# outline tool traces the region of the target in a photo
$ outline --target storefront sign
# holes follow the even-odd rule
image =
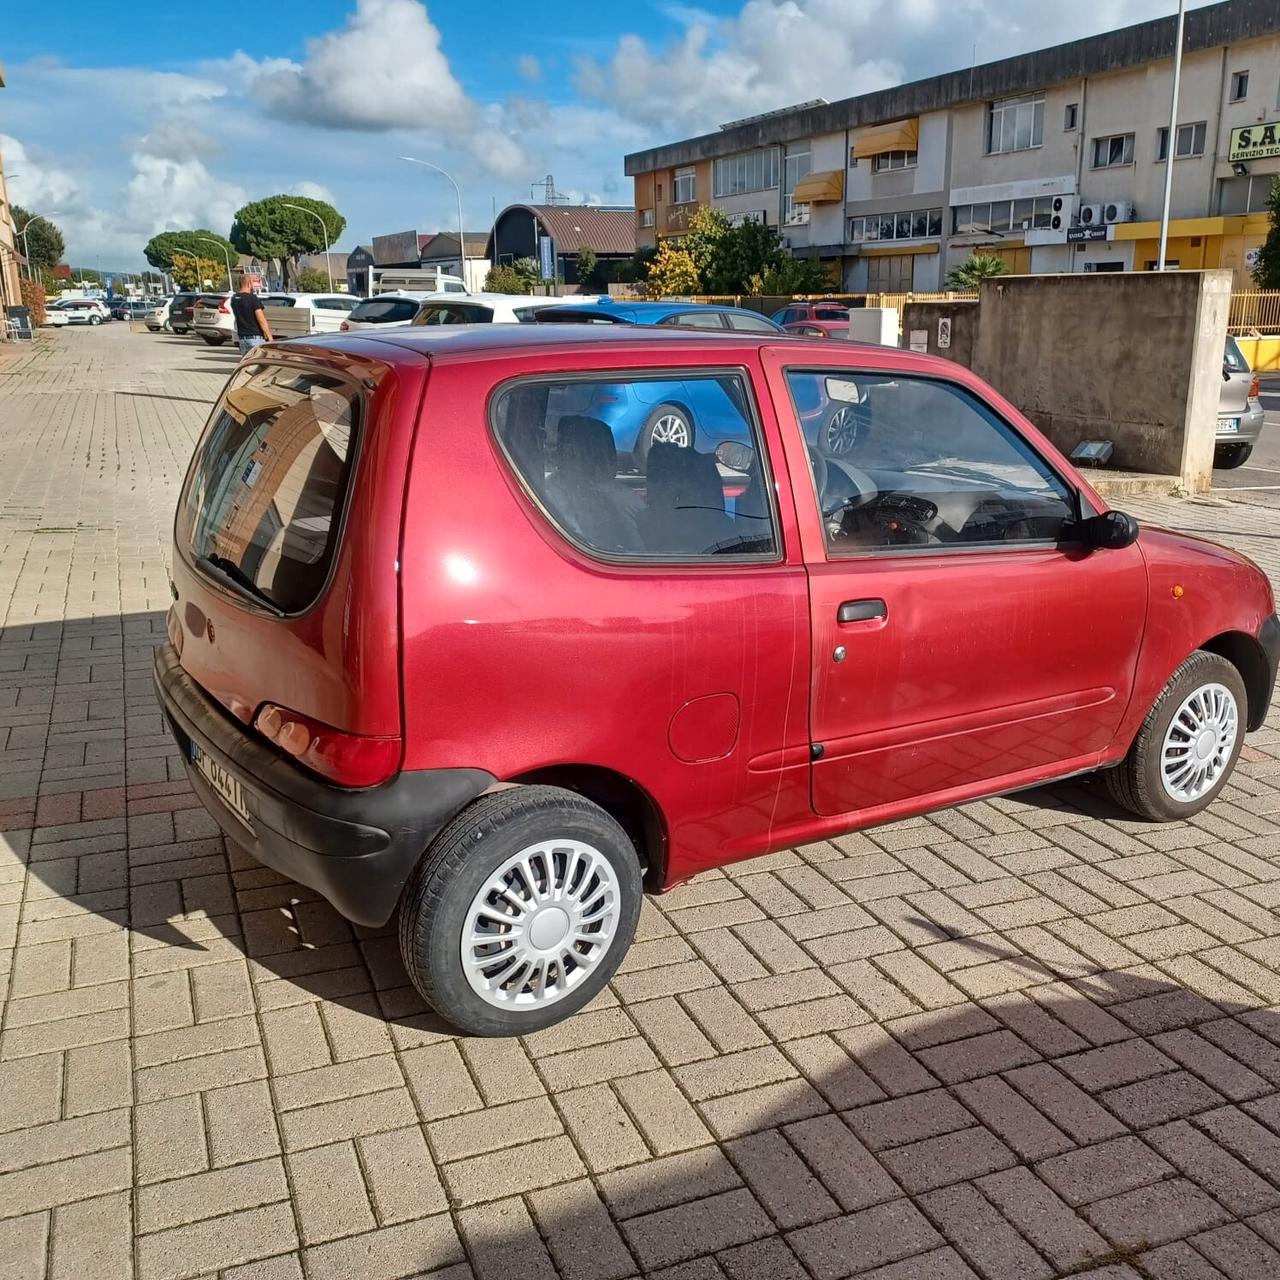
[[[553,239],[548,236],[539,236],[539,262],[541,279],[545,281],[552,281],[555,277],[554,246]]]
[[[1256,266],[1260,255],[1260,247],[1245,249],[1244,258],[1244,265],[1251,273]]]
[[[1104,241],[1108,240],[1108,228],[1104,226],[1090,226],[1086,227],[1074,227],[1067,229],[1066,238],[1068,242],[1081,242]]]
[[[1233,163],[1238,162],[1280,157],[1280,122],[1252,124],[1233,129],[1231,133],[1228,160]]]

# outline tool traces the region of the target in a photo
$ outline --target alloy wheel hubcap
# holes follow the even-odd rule
[[[667,414],[658,418],[653,427],[652,436],[653,443],[668,443],[686,448],[690,444],[688,425],[678,414]]]
[[[492,873],[471,902],[462,930],[461,959],[470,986],[484,1001],[499,1008],[541,1007],[563,998],[578,987],[605,956],[616,933],[620,898],[619,882],[609,860],[597,849],[580,841],[551,839],[530,846],[508,859]]]
[[[1165,791],[1173,800],[1184,803],[1198,800],[1212,790],[1221,779],[1231,758],[1239,732],[1239,716],[1235,696],[1222,684],[1212,683],[1200,687],[1187,696],[1176,711],[1166,732],[1161,750],[1161,780]]]
[[[830,453],[839,456],[850,452],[856,442],[857,434],[857,420],[855,415],[849,408],[843,408],[833,414],[827,425],[827,446]]]

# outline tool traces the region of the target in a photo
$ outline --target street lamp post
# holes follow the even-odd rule
[[[322,216],[315,211],[302,206],[285,202],[282,207],[305,213],[316,218],[322,228],[322,238],[325,248],[326,265],[331,293],[335,291],[334,287],[327,226]]]
[[[1166,166],[1159,243],[1157,270],[1163,272],[1166,268],[1166,261],[1176,140],[1182,62],[1185,13],[1185,0],[1179,0],[1174,56],[1174,65],[1170,120],[1167,137],[1165,162]]]
[[[417,164],[435,171],[445,178],[454,188],[457,204],[459,248],[462,276],[465,288],[469,288],[469,283],[466,278],[467,258],[465,248],[465,238],[462,207],[462,199],[460,189],[457,183],[447,171],[431,162],[407,156],[400,156],[401,160]]]
[[[203,237],[197,236],[193,239],[213,244],[221,250],[225,261],[229,291],[234,291],[234,282],[232,276],[229,254],[225,245],[208,237]],[[196,258],[198,275],[198,255]]]
[[[30,261],[27,234],[32,223],[38,220],[43,220],[51,226],[54,225],[43,215],[35,214],[30,217],[24,225],[21,232],[24,248],[23,253],[26,260],[27,274],[29,280],[34,280],[33,268]]]

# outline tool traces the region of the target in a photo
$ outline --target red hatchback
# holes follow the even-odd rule
[[[421,993],[459,1028],[484,1035],[529,1032],[577,1011],[608,982],[633,936],[644,886],[657,892],[708,868],[897,818],[1092,770],[1103,770],[1116,800],[1150,820],[1183,819],[1210,804],[1230,777],[1246,730],[1262,725],[1275,679],[1280,633],[1268,580],[1248,559],[1207,542],[1137,525],[1108,507],[1024,416],[962,367],[898,350],[750,335],[619,328],[480,326],[308,339],[259,349],[240,366],[214,411],[189,470],[176,519],[172,610],[155,665],[158,694],[198,795],[230,838],[270,866],[316,889],[354,922],[377,927],[398,911],[404,963]],[[675,399],[698,406],[688,438],[622,457],[609,414]],[[801,425],[815,404],[843,417],[839,453]]]

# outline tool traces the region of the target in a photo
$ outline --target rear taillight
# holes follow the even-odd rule
[[[1259,377],[1256,373],[1252,379],[1249,392],[1249,399],[1257,399],[1260,395],[1260,381]]]
[[[261,708],[255,720],[255,727],[268,741],[315,772],[344,787],[369,787],[385,782],[397,771],[401,753],[400,738],[372,737],[345,732],[284,707],[268,703]]]
[[[227,298],[223,298],[219,304],[219,311],[224,314],[228,314],[230,311],[230,300]]]

